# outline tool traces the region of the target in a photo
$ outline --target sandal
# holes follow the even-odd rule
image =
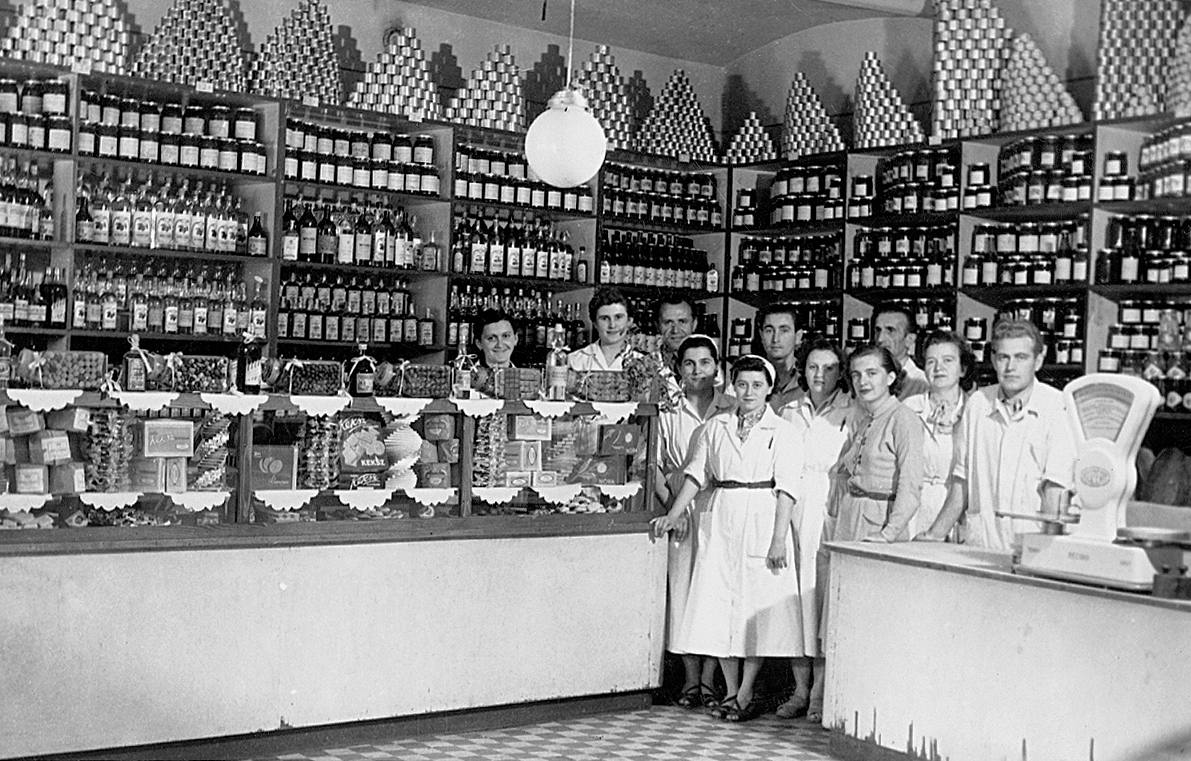
[[[753,720],[762,714],[764,710],[762,703],[755,696],[746,706],[740,706],[738,701],[735,698],[725,712],[722,718],[726,721],[732,723],[738,723]]]
[[[817,724],[822,724],[823,718],[823,698],[817,698],[810,701],[806,718],[810,722]]]
[[[726,697],[720,702],[709,705],[710,710],[709,712],[714,718],[723,719],[730,707],[735,706],[735,701],[736,695],[733,694]]]
[[[810,696],[796,693],[778,707],[775,712],[778,717],[785,719],[793,719],[806,712],[810,703]]]
[[[688,709],[692,709],[700,707],[703,704],[702,699],[700,685],[694,685],[682,691],[676,701],[678,706]]]

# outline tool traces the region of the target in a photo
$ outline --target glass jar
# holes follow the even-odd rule
[[[204,169],[214,170],[219,168],[219,147],[217,138],[209,136],[204,136],[199,138],[199,166]]]
[[[243,141],[255,141],[257,137],[257,127],[256,112],[251,108],[246,107],[235,109],[233,119],[232,134],[235,139]]]
[[[137,160],[139,156],[140,140],[140,131],[139,127],[127,126],[123,126],[118,129],[118,157],[127,160]]]
[[[232,133],[232,113],[230,107],[219,105],[209,108],[206,129],[207,134],[212,137],[224,139],[231,137]]]
[[[184,131],[183,113],[183,109],[180,104],[170,103],[166,103],[162,105],[161,118],[161,130],[162,134],[182,135]]]
[[[190,133],[196,136],[204,136],[207,132],[208,112],[206,108],[196,105],[186,106],[183,112],[183,123],[182,128],[184,133]]]
[[[159,160],[161,164],[169,166],[177,166],[180,162],[181,142],[181,138],[180,134],[162,132],[159,137],[160,146],[159,155]]]
[[[57,80],[50,80],[42,83],[42,113],[53,116],[66,116],[68,112],[69,90],[67,83]]]

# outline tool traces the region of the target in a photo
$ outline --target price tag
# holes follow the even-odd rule
[[[316,95],[304,95],[302,98],[302,105],[311,108],[320,108],[320,98]]]
[[[198,81],[195,85],[195,90],[204,93],[213,93],[215,89],[214,84],[208,81]]]
[[[93,65],[91,59],[75,59],[72,64],[71,68],[71,72],[79,75],[88,76],[92,74]]]
[[[687,153],[680,153],[676,159],[681,163],[692,163],[692,158],[691,154]]]

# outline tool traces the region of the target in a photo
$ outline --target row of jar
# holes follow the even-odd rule
[[[1108,285],[1165,284],[1191,282],[1191,251],[1164,252],[1151,250],[1146,252],[1135,248],[1110,248],[1101,250],[1096,260],[1095,283]]]
[[[326,126],[289,117],[286,122],[285,145],[287,151],[307,151],[318,155],[345,158],[358,158],[430,165],[436,164],[436,146],[433,136],[426,134],[411,135],[394,133],[382,130],[373,131],[353,130]]]
[[[526,179],[528,175],[528,161],[523,154],[478,146],[462,144],[456,145],[454,167],[457,174],[462,173],[484,175],[490,174],[499,177],[509,177],[520,180]]]
[[[1015,173],[1023,171],[1056,170],[1063,169],[1074,176],[1090,175],[1095,146],[1094,135],[1088,134],[1051,135],[1026,137],[1002,146],[998,152],[998,164],[999,176],[1002,180]]]
[[[1059,252],[1031,255],[990,253],[986,254],[972,253],[965,258],[961,273],[961,284],[966,287],[1017,286],[1039,286],[1088,282],[1089,257],[1086,249],[1065,249]]]
[[[909,150],[896,153],[878,162],[877,175],[880,191],[899,183],[912,182],[939,182],[941,187],[949,187],[959,184],[955,179],[955,168],[960,162],[960,155],[958,147]]]
[[[0,78],[0,113],[9,114],[21,112],[31,115],[67,115],[69,110],[69,86],[67,82],[59,80],[35,80],[19,81],[13,78]]]
[[[853,255],[858,259],[873,257],[879,258],[900,257],[922,257],[935,248],[952,256],[956,248],[956,228],[953,224],[918,227],[879,227],[860,230],[855,234],[853,245]]]
[[[431,196],[438,196],[442,190],[437,166],[362,158],[340,157],[301,150],[286,152],[284,160],[284,175],[286,179],[307,182],[317,182],[367,190],[375,190]]]
[[[1191,354],[1184,351],[1161,352],[1156,350],[1134,349],[1102,349],[1099,354],[1097,368],[1098,372],[1128,374],[1146,379],[1156,387],[1164,401],[1158,411],[1184,413],[1191,412]]]
[[[222,105],[204,106],[193,104],[185,106],[175,103],[162,104],[151,101],[83,90],[80,97],[79,113],[80,121],[102,126],[130,128],[178,136],[185,134],[218,138],[252,141],[258,140],[258,128],[257,113],[251,108],[234,108]]]
[[[710,230],[723,228],[723,216],[720,204],[715,200],[700,198],[685,198],[612,189],[605,187],[602,192],[601,206],[605,217],[637,221],[681,225],[705,228]]]
[[[863,258],[852,261],[848,266],[847,279],[848,289],[929,288],[953,288],[955,284],[955,260],[935,251],[925,258],[907,259],[900,258],[884,259]]]
[[[979,224],[974,226],[971,239],[971,251],[975,254],[1019,254],[1030,255],[1039,253],[1050,254],[1062,249],[1087,248],[1089,239],[1089,215],[1082,215],[1074,219],[1041,223],[1025,222],[1021,223]]]
[[[470,173],[455,170],[453,198],[506,204],[539,209],[550,209],[581,214],[594,214],[594,194],[591,186],[583,185],[567,188],[557,188],[543,182],[506,175]]]
[[[639,193],[665,195],[679,198],[713,200],[717,198],[717,181],[714,174],[705,172],[688,172],[650,168],[610,163],[604,164],[602,184],[604,188]]]
[[[136,161],[147,163],[263,176],[267,174],[267,158],[265,146],[258,141],[204,136],[194,133],[175,134],[137,128],[80,121],[78,137],[79,156]]]

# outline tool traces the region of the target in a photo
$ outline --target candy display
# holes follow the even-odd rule
[[[285,364],[280,387],[295,395],[319,395],[332,396],[338,394],[343,388],[343,370],[339,362],[292,360]]]
[[[340,463],[340,426],[335,417],[308,417],[304,420],[300,437],[300,457],[298,475],[299,484],[303,488],[323,490],[338,487]]]
[[[87,68],[99,72],[124,75],[128,70],[132,32],[125,10],[126,6],[113,0],[90,0],[80,6],[79,0],[29,0],[17,10],[16,23],[11,26],[0,47],[5,57],[72,68]]]
[[[254,69],[253,91],[267,96],[300,100],[313,95],[323,104],[338,104],[342,98],[339,70],[330,18],[327,8],[320,0],[300,0],[299,5],[266,40],[259,53],[259,58]]]
[[[465,87],[452,98],[450,105],[446,108],[444,116],[449,121],[482,128],[521,132],[527,128],[520,73],[509,45],[498,45],[494,53],[489,53],[481,68],[474,70]]]
[[[128,491],[130,486],[130,468],[133,451],[133,437],[131,427],[132,415],[120,410],[98,409],[91,413],[91,422],[85,437],[86,451],[85,472],[88,491],[103,492],[119,492]]]
[[[1050,128],[1083,122],[1083,114],[1058,76],[1048,64],[1040,49],[1030,36],[1024,33],[1014,38],[1004,74],[1001,94],[1000,131],[1007,132]]]
[[[933,78],[934,96],[931,138],[942,139],[988,134],[997,130],[1000,125],[1000,112],[1005,99],[1001,94],[1003,70],[1006,62],[1009,31],[992,0],[937,0],[935,7]]]
[[[608,151],[632,149],[632,123],[628,104],[626,83],[617,65],[608,45],[598,45],[589,60],[583,62],[582,68],[576,71],[571,84],[586,96],[590,112],[603,128],[607,142]]]
[[[505,447],[508,442],[506,422],[502,416],[494,415],[481,418],[476,421],[472,468],[472,486],[481,487],[505,486],[507,469],[505,457]]]
[[[629,401],[632,397],[632,387],[626,374],[619,371],[579,371],[571,370],[568,382],[568,387],[579,398],[594,401],[603,401],[612,402]]]
[[[379,380],[382,373],[378,373],[377,395],[425,398],[447,398],[451,392],[451,367],[442,365],[404,363],[393,369],[391,382],[382,387]]]
[[[777,153],[769,136],[762,125],[755,111],[750,111],[749,115],[731,142],[725,156],[729,163],[738,164],[758,163],[777,160]]]
[[[854,116],[854,144],[857,149],[867,149],[904,144],[920,143],[924,141],[924,135],[921,127],[911,114],[886,74],[875,52],[869,51],[865,55],[856,85],[856,104]]]
[[[207,414],[196,427],[194,434],[194,454],[190,457],[188,474],[190,488],[200,491],[221,490],[227,487],[227,464],[230,451],[230,435],[231,419],[215,410]]]
[[[427,57],[414,28],[401,27],[389,36],[386,47],[375,63],[369,63],[362,80],[358,82],[348,101],[349,106],[390,113],[411,121],[440,120],[442,115],[435,86],[430,77]]]
[[[820,98],[809,83],[804,73],[800,71],[795,74],[786,102],[781,144],[784,159],[793,160],[803,156],[844,150],[845,146],[836,124],[828,114]]]
[[[637,136],[637,151],[672,157],[680,161],[713,164],[720,162],[710,123],[689,79],[683,69],[676,69],[654,101],[652,111],[639,129]]]
[[[1178,33],[1185,16],[1180,0],[1102,0],[1096,93],[1093,118],[1097,121],[1144,116],[1163,112],[1166,102],[1168,65],[1175,52]]]
[[[241,92],[247,91],[249,62],[246,52],[252,48],[241,32],[247,28],[237,6],[226,0],[175,0],[138,53],[133,69],[137,76],[195,86],[203,82],[216,89]]]
[[[16,367],[16,377],[31,387],[54,389],[74,389],[97,390],[107,378],[107,357],[101,352],[79,351],[53,351],[35,352],[23,349],[18,359]]]

